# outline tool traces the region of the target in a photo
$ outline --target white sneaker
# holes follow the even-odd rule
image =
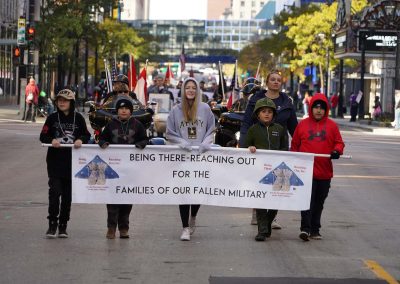
[[[191,216],[190,218],[189,225],[190,230],[190,234],[191,236],[194,232],[196,227],[196,217]]]
[[[184,229],[183,227],[182,233],[180,239],[182,241],[190,241],[190,229],[189,227],[185,227]]]
[[[271,228],[277,230],[282,229],[281,225],[278,223],[277,223],[276,219],[274,219],[271,225]]]

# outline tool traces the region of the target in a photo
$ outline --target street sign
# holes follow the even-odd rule
[[[26,35],[25,37],[26,31],[25,32],[26,26],[26,22],[25,18],[19,18],[18,23],[17,43],[17,45],[25,45],[26,43]]]
[[[397,33],[396,31],[359,31],[359,38],[365,38],[365,51],[368,52],[392,53],[396,50]],[[360,44],[360,39],[359,42],[359,48],[361,51]]]

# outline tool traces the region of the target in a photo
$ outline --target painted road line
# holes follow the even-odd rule
[[[382,266],[381,266],[376,262],[372,260],[364,260],[364,262],[367,266],[370,269],[375,273],[377,277],[386,281],[390,284],[399,284],[399,282],[392,276],[386,271],[384,270]]]
[[[347,178],[364,179],[372,179],[377,180],[382,179],[391,180],[395,180],[400,179],[400,176],[371,176],[353,175],[336,175],[333,177],[338,178]]]

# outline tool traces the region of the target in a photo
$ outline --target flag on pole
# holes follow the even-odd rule
[[[227,103],[227,107],[228,109],[232,108],[232,104],[238,99],[237,97],[238,83],[237,64],[237,59],[235,62],[234,72],[229,90],[230,94],[229,99]]]
[[[147,97],[147,75],[146,68],[143,68],[140,74],[135,88],[135,92],[138,100],[144,105],[146,105]]]
[[[260,72],[260,68],[261,62],[259,62],[257,70],[255,75],[255,79],[259,80]]]
[[[173,74],[171,70],[170,65],[168,65],[165,77],[165,80],[168,82],[172,81],[170,80],[174,78]]]
[[[116,63],[116,59],[114,57],[111,61],[111,79],[113,82],[116,78],[118,74],[117,71]]]
[[[128,72],[129,86],[129,90],[132,91],[135,89],[137,83],[136,68],[135,64],[134,63],[134,58],[132,54],[130,54],[129,57],[129,65]]]
[[[180,64],[180,69],[182,73],[185,70],[186,66],[185,67],[186,63],[186,57],[185,53],[184,44],[182,44],[182,48],[181,53],[179,60]]]
[[[108,66],[108,62],[107,59],[104,59],[105,70],[106,76],[106,84],[108,92],[111,92],[112,90],[112,80],[110,71]]]
[[[227,90],[226,82],[224,78],[223,72],[222,71],[222,67],[219,61],[219,81],[217,93],[218,95],[218,103],[222,102],[225,98],[225,93]]]

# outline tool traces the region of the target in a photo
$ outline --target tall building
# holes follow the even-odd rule
[[[120,2],[120,19],[123,20],[137,20],[141,19],[145,20],[149,18],[149,0],[124,0]]]
[[[225,18],[224,13],[228,10],[230,10],[231,4],[231,0],[208,0],[207,7],[207,20],[221,20]]]
[[[13,48],[17,46],[17,25],[19,16],[23,13],[25,1],[19,0],[1,0],[0,3],[0,104],[11,104],[17,102],[15,79],[15,67],[12,58]]]

